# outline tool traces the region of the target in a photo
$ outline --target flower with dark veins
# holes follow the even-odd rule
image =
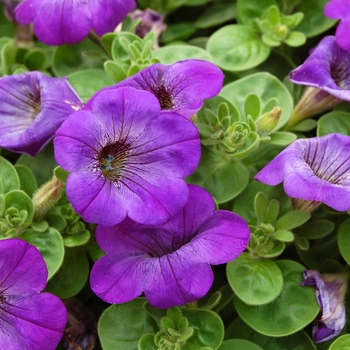
[[[8,149],[14,152],[22,153],[34,156],[41,151],[44,146],[52,139],[57,129],[66,118],[70,114],[82,108],[83,106],[82,102],[76,93],[65,78],[51,78],[40,72],[33,71],[5,77],[0,79],[0,147]]]
[[[156,224],[163,223],[176,213],[187,202],[188,190],[184,178],[192,173],[199,163],[200,153],[200,144],[198,131],[191,121],[178,114],[161,112],[159,102],[151,93],[128,87],[106,90],[99,93],[90,104],[89,109],[85,109],[71,115],[58,130],[54,141],[56,161],[62,168],[71,173],[68,177],[66,187],[67,196],[76,212],[80,214],[85,221],[110,226],[120,223],[126,216],[139,223]]]
[[[24,0],[16,9],[16,15],[17,21],[23,24],[29,24],[33,22],[34,31],[39,40],[48,45],[74,44],[82,40],[89,34],[91,28],[99,36],[113,31],[118,24],[122,22],[126,15],[136,7],[135,0],[33,0]]]
[[[53,294],[40,292],[45,288],[48,274],[46,265],[41,254],[35,247],[20,239],[6,239],[0,241],[0,339],[0,349],[15,350],[55,350],[62,336],[67,320],[67,311],[62,301]]]
[[[116,88],[123,86],[130,86],[140,90],[148,91],[156,96],[164,112],[176,112],[188,118],[192,117],[203,106],[203,100],[216,96],[222,88],[224,76],[221,70],[212,63],[204,60],[189,59],[175,63],[171,65],[165,65],[157,63],[150,66],[111,87],[103,89],[112,91]],[[88,108],[94,97],[87,102],[86,108]]]
[[[259,172],[255,177],[256,180],[272,186],[275,186],[283,181],[283,186],[286,193],[289,197],[315,202],[321,202],[338,211],[346,211],[350,209],[350,136],[338,134],[331,134],[326,136],[303,139],[299,139],[295,141],[278,155]]]
[[[95,263],[90,276],[90,283],[93,291],[106,302],[113,303],[123,303],[138,297],[143,291],[148,301],[154,306],[160,308],[168,308],[196,301],[208,292],[213,282],[213,273],[210,265],[223,264],[236,258],[244,251],[249,241],[250,231],[247,223],[235,213],[223,210],[215,211],[215,204],[208,192],[201,188],[193,185],[189,185],[190,193],[187,203],[177,214],[164,224],[155,226],[137,224],[128,219],[113,227],[106,227],[99,225],[96,232],[96,238],[100,248],[107,253]]]
[[[304,286],[314,286],[317,300],[321,310],[312,332],[314,342],[317,343],[324,342],[337,336],[344,328],[346,321],[346,315],[344,299],[347,288],[347,283],[349,276],[346,274],[321,274],[317,271],[307,270],[303,273],[305,281],[300,284]]]

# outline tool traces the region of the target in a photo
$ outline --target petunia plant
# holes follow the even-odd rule
[[[350,174],[349,39],[347,35],[349,4],[342,0],[240,0],[234,1],[186,0],[161,1],[129,0],[0,0],[0,349],[105,350],[260,350],[338,350],[349,347],[349,295],[347,291],[350,260]]]

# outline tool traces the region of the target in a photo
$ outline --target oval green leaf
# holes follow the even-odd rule
[[[317,124],[317,136],[323,136],[329,134],[335,133],[339,133],[345,135],[350,135],[350,114],[342,111],[333,111],[322,116],[319,120]]]
[[[247,340],[241,339],[231,339],[223,342],[218,349],[219,350],[265,350],[259,346],[258,345]]]
[[[2,157],[0,157],[0,194],[5,194],[10,191],[13,190],[19,190],[20,188],[20,180],[18,175],[14,167],[9,161]]]
[[[31,229],[25,231],[21,236],[21,237],[29,243],[37,247],[42,254],[48,269],[48,280],[57,272],[61,265],[63,261],[64,255],[64,247],[62,238],[58,231],[50,227],[49,230],[45,232],[41,233]]]
[[[283,279],[281,271],[273,261],[265,259],[252,259],[247,253],[243,253],[236,259],[227,264],[227,277],[231,287],[238,297],[245,303],[249,305],[262,305],[268,303],[277,298],[281,291],[283,286]]]
[[[343,222],[339,229],[338,234],[338,245],[340,252],[342,256],[349,265],[350,263],[350,234],[349,236],[350,228],[350,219],[347,219],[347,220]]]
[[[224,203],[235,197],[244,190],[248,183],[249,179],[249,171],[247,167],[240,162],[233,159],[230,159],[218,151],[212,148],[202,148],[202,156],[198,167],[194,173],[189,177],[187,179],[188,183],[199,185],[209,191],[218,203]]]
[[[146,334],[154,334],[160,330],[158,328],[153,320],[143,308],[143,304],[147,301],[143,298],[138,298],[128,303],[112,305],[103,312],[99,320],[98,327],[98,334],[103,350],[137,350],[139,339]]]
[[[260,38],[252,28],[241,25],[229,25],[219,29],[210,36],[207,43],[207,50],[213,58],[214,63],[223,69],[231,72],[242,71],[255,67],[267,59],[270,53],[270,47],[263,43]]]
[[[89,263],[85,253],[81,249],[66,248],[63,263],[58,271],[48,283],[45,290],[54,294],[63,299],[72,297],[78,293],[84,286],[88,278],[89,272]]]
[[[306,268],[294,261],[282,260],[275,262],[283,273],[284,283],[282,291],[278,297],[272,302],[268,304],[256,306],[251,306],[244,303],[237,297],[233,297],[236,309],[241,318],[251,327],[262,334],[275,337],[284,336],[297,332],[314,320],[320,309],[316,300],[314,288],[310,287],[304,287],[299,284],[303,281],[302,273]]]

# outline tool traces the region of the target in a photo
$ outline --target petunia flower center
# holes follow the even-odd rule
[[[349,88],[349,84],[350,70],[348,66],[348,61],[346,60],[342,62],[337,62],[337,64],[334,63],[331,67],[330,74],[336,85],[343,89],[347,89]]]
[[[130,152],[130,145],[127,143],[118,140],[103,147],[98,155],[99,167],[104,177],[112,181],[117,182],[120,180],[123,170],[126,166],[127,159]]]
[[[28,103],[32,116],[33,121],[37,115],[41,112],[41,97],[40,88],[38,85],[37,89],[30,91],[27,92]]]
[[[158,99],[159,102],[162,110],[171,110],[173,107],[172,95],[171,94],[166,88],[164,85],[160,85],[156,91],[154,91],[155,94]]]

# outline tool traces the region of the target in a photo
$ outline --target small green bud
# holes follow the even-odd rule
[[[35,210],[34,215],[34,220],[37,221],[43,218],[44,216],[49,210],[57,201],[59,199],[61,192],[62,187],[63,188],[64,184],[54,175],[51,181],[50,181],[45,184],[34,194],[33,198],[34,210]]]
[[[282,109],[279,107],[274,107],[270,112],[266,113],[260,117],[258,119],[256,122],[257,132],[261,137],[269,135],[275,128],[277,125],[279,120],[282,113]]]

